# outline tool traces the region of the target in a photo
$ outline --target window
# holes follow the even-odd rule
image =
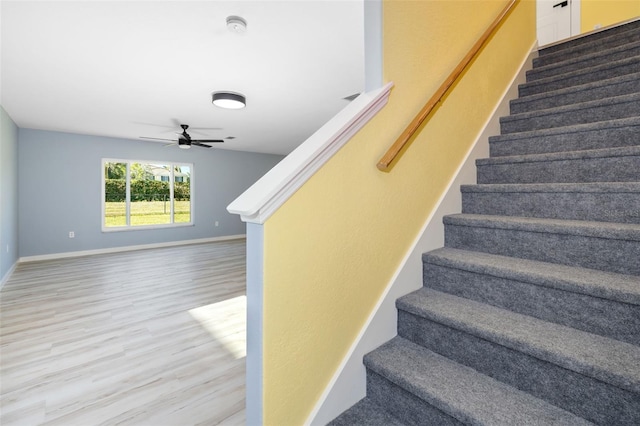
[[[103,230],[118,230],[143,227],[183,226],[192,224],[192,182],[193,164],[187,164],[103,159]]]

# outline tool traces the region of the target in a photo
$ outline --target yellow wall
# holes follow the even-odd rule
[[[352,343],[421,227],[523,60],[529,53],[535,39],[535,2],[523,0],[497,35],[458,84],[390,173],[382,173],[374,167],[380,157],[508,1],[400,1],[386,0],[383,5],[384,19],[384,79],[395,83],[388,105],[264,224],[264,253],[263,416],[265,425],[299,425],[305,420]]]
[[[581,0],[581,32],[583,33],[595,30],[597,25],[604,27],[634,18],[640,17],[640,0]]]

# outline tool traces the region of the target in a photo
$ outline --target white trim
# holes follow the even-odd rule
[[[18,262],[15,262],[12,266],[2,278],[0,281],[0,290],[2,289],[4,285],[10,278],[15,270],[17,266]]]
[[[246,288],[247,306],[246,349],[246,372],[245,387],[246,395],[245,424],[250,425],[263,425],[263,329],[264,309],[263,284],[264,234],[263,225],[248,222],[247,227]]]
[[[581,34],[581,0],[571,0],[571,27],[570,32],[572,37]]]
[[[533,59],[537,54],[534,46],[531,54],[521,63],[519,72],[516,74],[470,149],[438,201],[435,208],[425,222],[361,330],[319,399],[304,425],[325,425],[366,395],[365,369],[362,360],[364,355],[397,335],[397,311],[394,304],[398,298],[420,288],[422,284],[422,253],[444,246],[444,226],[442,222],[443,216],[461,212],[461,196],[459,188],[461,184],[476,184],[476,174],[475,159],[487,157],[489,153],[488,137],[500,133],[499,117],[509,115],[509,100],[517,98],[518,84],[524,83],[526,70],[531,68]]]
[[[100,254],[104,254],[158,248],[196,244],[247,238],[245,233],[234,235],[207,238],[157,243],[129,246],[115,247],[99,249],[59,253],[21,257],[17,262],[22,263],[46,260],[52,260],[65,258],[86,256]]]
[[[183,223],[171,223],[163,224],[145,225],[125,226],[111,227],[105,228],[101,230],[102,233],[123,232],[146,230],[174,228],[187,227],[192,227],[196,225],[193,223],[189,223],[185,222]]]
[[[353,101],[317,131],[229,205],[226,209],[233,214],[240,214],[242,221],[262,224],[353,136],[381,109],[386,105],[393,83],[388,83],[382,88],[362,94]]]

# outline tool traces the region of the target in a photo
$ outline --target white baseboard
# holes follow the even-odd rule
[[[240,239],[246,238],[246,234],[234,235],[199,239],[186,240],[130,246],[115,247],[109,248],[91,250],[68,252],[22,257],[17,262],[22,263],[46,260],[52,260],[65,258],[87,256],[92,255],[131,251],[185,245],[198,244],[221,241]]]
[[[13,265],[7,272],[0,280],[0,290],[2,289],[4,285],[9,279],[12,275],[15,270],[18,263],[19,262],[17,262],[13,264]]]
[[[513,79],[508,89],[503,93],[502,100],[496,107],[443,194],[431,215],[427,220],[360,332],[305,423],[309,425],[325,425],[366,395],[366,372],[362,361],[364,355],[397,335],[397,313],[395,302],[398,298],[420,288],[422,284],[422,253],[442,247],[444,243],[444,226],[442,222],[443,216],[461,212],[461,201],[460,184],[476,184],[476,174],[475,159],[489,157],[489,136],[500,134],[500,117],[509,115],[509,101],[518,97],[518,85],[526,81],[526,71],[532,67],[533,58],[538,54],[533,48],[531,53],[522,63],[519,72]]]

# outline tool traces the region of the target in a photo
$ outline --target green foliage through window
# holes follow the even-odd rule
[[[103,165],[104,196],[103,201],[104,212],[103,227],[119,227],[180,224],[191,223],[191,174],[194,166],[187,164],[159,164],[148,162],[118,161],[108,161],[104,160]]]

